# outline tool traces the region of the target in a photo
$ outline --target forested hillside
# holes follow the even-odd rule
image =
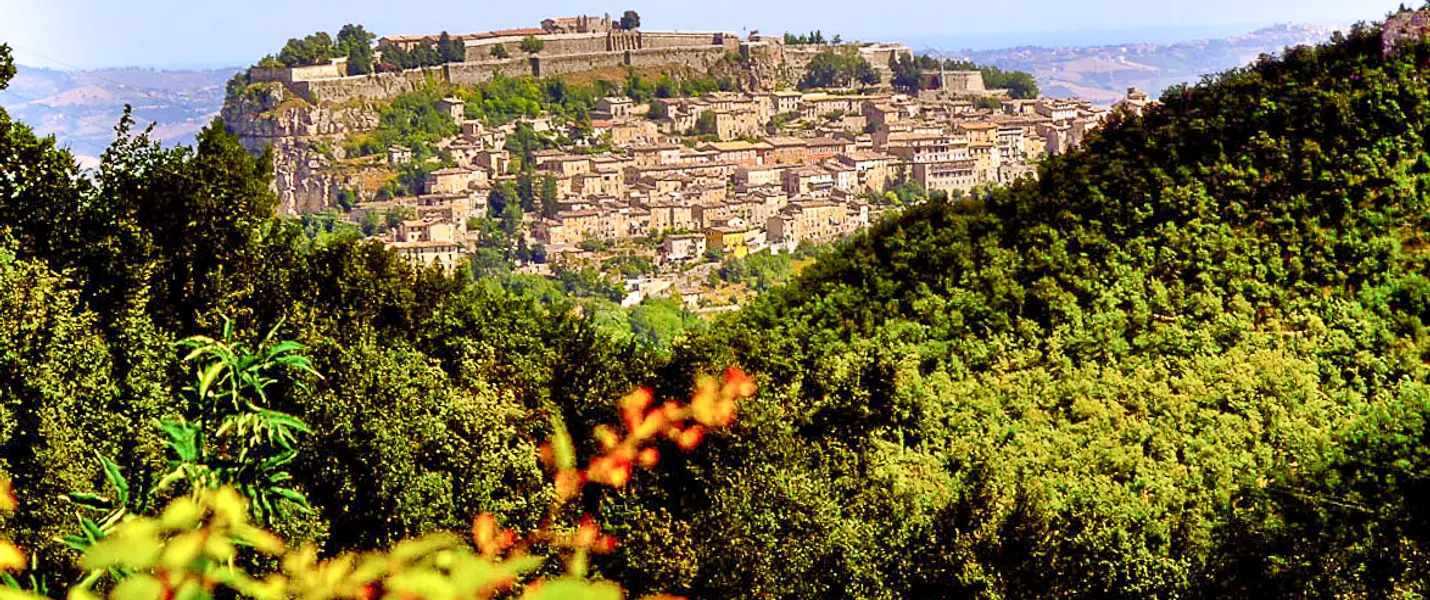
[[[1425,592],[1427,352],[1426,201],[1430,186],[1429,50],[1421,45],[1384,61],[1378,29],[1361,29],[1324,47],[1302,48],[1164,95],[1164,105],[1141,118],[1117,117],[1082,150],[1046,163],[1037,182],[1026,181],[977,202],[926,204],[882,224],[702,338],[689,340],[666,369],[668,382],[731,360],[758,374],[763,393],[744,411],[739,436],[719,440],[686,474],[654,482],[610,511],[673,516],[671,528],[698,541],[701,551],[685,560],[630,560],[623,578],[653,567],[658,587],[686,586],[694,597],[1003,597],[1417,597]]]
[[[551,491],[537,464],[536,447],[548,434],[551,413],[609,420],[613,400],[628,392],[648,371],[652,357],[633,343],[613,342],[564,305],[542,306],[527,297],[413,268],[382,247],[349,237],[309,237],[299,221],[276,218],[266,158],[251,156],[217,122],[203,131],[195,148],[164,149],[124,123],[94,180],[81,177],[70,155],[0,111],[0,340],[0,467],[16,486],[24,508],[3,524],[56,585],[73,580],[76,555],[55,538],[76,531],[78,507],[58,499],[68,492],[108,494],[99,457],[111,457],[136,489],[154,489],[173,461],[157,422],[192,418],[188,386],[194,377],[175,342],[197,333],[217,337],[231,319],[237,339],[256,342],[267,333],[303,344],[322,380],[296,372],[266,393],[271,408],[294,414],[313,431],[299,437],[290,486],[306,495],[312,511],[291,507],[264,524],[294,542],[317,541],[326,552],[379,548],[420,533],[468,529],[475,514],[492,511],[510,526],[531,525],[541,518]]]
[[[289,470],[313,510],[284,510],[263,523],[291,540],[317,540],[324,552],[374,548],[433,530],[467,530],[475,513],[491,512],[510,528],[534,528],[552,494],[535,456],[555,414],[581,439],[617,412],[612,399],[645,382],[659,399],[686,397],[693,377],[737,364],[756,376],[760,393],[742,405],[733,431],[711,434],[697,452],[665,454],[660,471],[640,472],[627,487],[582,499],[621,544],[592,568],[635,593],[670,592],[697,598],[1029,598],[1418,597],[1427,593],[1426,420],[1430,415],[1426,199],[1430,192],[1430,44],[1384,59],[1378,28],[1360,28],[1343,37],[1167,93],[1144,117],[1117,116],[1078,151],[1046,162],[1038,177],[961,203],[925,202],[859,236],[733,316],[676,342],[670,358],[609,338],[579,313],[484,284],[415,271],[376,245],[304,232],[300,224],[275,218],[266,167],[215,124],[189,149],[161,149],[124,128],[94,181],[79,177],[70,157],[0,111],[0,222],[9,225],[0,259],[0,464],[25,501],[3,528],[38,556],[38,569],[68,582],[77,556],[53,539],[73,529],[75,507],[52,499],[69,491],[106,493],[100,456],[111,457],[137,487],[153,486],[172,460],[155,422],[189,412],[188,368],[173,343],[195,334],[219,335],[230,318],[238,338],[257,341],[269,331],[303,344],[319,377],[296,372],[271,388],[267,401],[308,424]]]

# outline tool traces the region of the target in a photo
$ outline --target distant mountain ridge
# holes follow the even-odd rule
[[[1278,54],[1287,47],[1324,42],[1343,27],[1333,25],[1283,24],[1264,28],[1242,35],[1169,43],[1137,43],[1088,46],[1026,46],[989,50],[934,51],[934,55],[971,60],[979,64],[996,66],[1002,69],[1027,71],[1034,75],[1045,95],[1084,98],[1108,105],[1123,97],[1128,87],[1135,86],[1156,95],[1168,87],[1182,83],[1194,83],[1204,75],[1249,64],[1262,54]]]
[[[43,135],[53,134],[76,154],[85,157],[98,156],[113,139],[113,129],[126,103],[133,106],[136,119],[141,125],[156,123],[154,137],[167,143],[191,143],[198,130],[219,113],[223,100],[225,83],[238,68],[183,71],[159,70],[133,67],[75,71],[64,71],[21,65],[9,89],[0,93],[0,104],[14,117],[30,125]]]

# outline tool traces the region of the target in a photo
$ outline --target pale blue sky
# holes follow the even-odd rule
[[[827,34],[842,33],[846,39],[891,40],[937,36],[968,36],[966,46],[990,46],[990,34],[1007,34],[1011,44],[1036,42],[1043,33],[1117,29],[1115,36],[1141,35],[1133,29],[1192,31],[1243,26],[1248,30],[1273,23],[1348,23],[1360,20],[1380,20],[1403,0],[859,0],[738,0],[678,1],[622,0],[617,4],[569,0],[311,0],[0,0],[0,41],[12,44],[21,63],[59,68],[134,65],[163,67],[245,65],[280,47],[286,39],[318,30],[334,31],[346,22],[362,23],[378,34],[479,31],[536,25],[545,16],[639,10],[646,28],[663,29],[784,32],[820,29]],[[1107,43],[1142,41],[1134,39],[1107,39]]]

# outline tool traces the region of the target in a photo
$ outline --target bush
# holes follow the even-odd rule
[[[534,36],[526,36],[519,44],[519,49],[529,54],[536,54],[542,51],[545,47],[545,41]]]

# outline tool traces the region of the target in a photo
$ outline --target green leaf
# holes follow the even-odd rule
[[[71,492],[66,494],[66,498],[71,502],[87,508],[99,510],[107,510],[113,507],[113,502],[108,498],[96,494],[88,493]]]
[[[285,340],[271,346],[268,350],[266,356],[271,360],[279,357],[279,355],[286,354],[292,352],[298,352],[305,349],[304,345],[292,340]]]
[[[126,478],[124,478],[118,466],[113,461],[102,455],[99,455],[99,459],[103,467],[106,478],[111,486],[115,489],[117,497],[118,504],[122,506],[127,506],[129,501],[130,486]]]
[[[271,491],[277,495],[294,503],[304,507],[309,507],[308,501],[305,495],[290,488],[276,488]]]
[[[103,539],[105,535],[101,528],[92,520],[86,517],[80,517],[80,524],[81,528],[89,540],[92,541]]]
[[[200,399],[207,398],[210,394],[210,389],[215,381],[217,380],[227,366],[224,362],[214,362],[203,369],[200,373],[196,390]]]
[[[576,465],[576,456],[572,439],[565,426],[563,421],[558,413],[553,412],[551,419],[553,431],[552,448],[556,467],[560,470],[574,469]]]

